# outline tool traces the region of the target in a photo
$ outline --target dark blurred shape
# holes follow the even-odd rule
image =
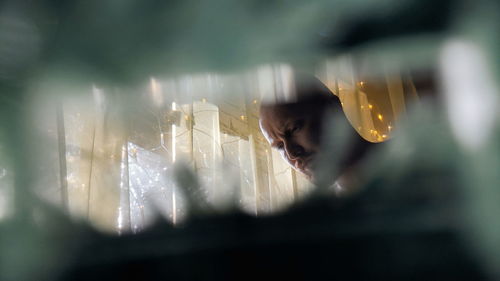
[[[311,75],[302,74],[295,77],[294,86],[295,98],[288,102],[284,101],[261,106],[260,126],[263,133],[270,145],[279,152],[285,160],[295,169],[301,172],[314,181],[317,179],[314,166],[317,165],[318,155],[323,153],[322,149],[339,146],[339,143],[324,143],[325,137],[323,133],[327,122],[335,120],[342,122],[347,131],[343,132],[347,140],[347,147],[343,147],[343,155],[336,155],[336,159],[331,159],[332,163],[339,163],[339,175],[333,176],[336,178],[344,174],[344,182],[354,182],[356,175],[356,165],[375,144],[365,141],[352,127],[346,117],[339,98],[317,79]]]
[[[390,45],[402,37],[415,38],[417,51],[430,45],[417,39],[420,34],[435,34],[439,41],[458,34],[482,45],[493,62],[493,76],[498,78],[498,4],[494,1],[441,0],[333,1],[173,1],[55,0],[27,1],[10,0],[0,2],[0,133],[3,157],[8,160],[9,177],[14,181],[13,217],[0,224],[0,280],[242,280],[268,279],[313,280],[337,279],[346,280],[484,280],[498,272],[497,265],[490,265],[484,260],[498,258],[498,222],[496,214],[498,191],[498,125],[489,144],[473,153],[460,150],[444,126],[428,128],[422,124],[448,123],[445,117],[428,120],[428,114],[417,115],[418,122],[391,147],[394,159],[372,162],[373,174],[359,196],[343,200],[316,197],[284,214],[270,217],[254,218],[237,213],[223,216],[194,217],[188,224],[174,227],[160,221],[155,228],[133,236],[110,237],[68,220],[59,213],[45,211],[31,193],[34,170],[31,151],[41,148],[27,121],[29,81],[54,74],[56,80],[65,74],[81,77],[84,82],[101,82],[113,85],[133,85],[138,81],[146,81],[152,73],[160,75],[211,70],[228,71],[262,63],[281,61],[313,64],[326,53],[348,52],[380,40]],[[435,85],[424,77],[422,85]]]
[[[391,39],[412,35],[430,34],[434,33],[439,34],[445,32],[449,27],[453,12],[457,7],[457,1],[449,0],[425,0],[423,1],[401,1],[392,5],[385,5],[381,3],[379,10],[375,9],[361,17],[351,18],[346,17],[334,20],[331,34],[327,31],[323,33],[323,45],[329,48],[350,48],[378,40]],[[342,29],[338,29],[337,26],[342,26]]]
[[[370,191],[355,199],[345,202],[326,200],[314,200],[303,206],[280,216],[258,219],[238,214],[194,220],[184,227],[172,228],[162,225],[138,235],[118,238],[94,237],[80,253],[73,266],[61,280],[93,280],[97,279],[116,280],[162,280],[166,279],[185,280],[253,280],[257,278],[301,280],[405,280],[409,279],[426,280],[486,280],[459,233],[460,221],[457,216],[459,195],[453,187],[455,183],[448,168],[416,169],[401,183],[400,187],[375,184],[369,187]],[[432,190],[438,186],[425,185],[430,181],[439,183],[440,191]]]

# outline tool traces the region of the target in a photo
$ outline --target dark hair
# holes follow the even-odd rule
[[[267,107],[285,105],[293,106],[293,104],[302,105],[309,104],[313,104],[319,108],[323,108],[328,105],[342,113],[342,106],[339,98],[318,79],[313,75],[306,73],[295,73],[294,77],[295,95],[292,100],[279,102],[275,104],[262,104],[262,107]]]

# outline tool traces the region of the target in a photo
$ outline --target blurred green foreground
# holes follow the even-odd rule
[[[500,160],[500,118],[498,114],[500,65],[500,4],[496,1],[441,0],[261,1],[185,1],[127,0],[33,1],[0,1],[0,280],[254,280],[259,278],[282,280],[368,280],[500,280]],[[174,226],[161,218],[149,229],[136,234],[111,235],[100,232],[86,222],[70,218],[62,207],[54,207],[36,193],[37,177],[54,160],[38,157],[49,148],[33,127],[33,101],[52,101],[71,96],[79,97],[82,90],[98,84],[118,95],[116,119],[129,121],[141,84],[153,77],[172,77],[209,72],[229,75],[266,64],[287,64],[306,69],[314,69],[326,61],[347,54],[376,66],[410,69],[414,73],[436,73],[441,96],[436,102],[425,101],[413,108],[388,147],[367,160],[365,171],[368,179],[358,196],[342,199],[323,194],[321,184],[305,199],[278,214],[255,217],[230,208],[225,212],[215,211],[196,195],[197,175],[180,167],[177,173],[177,181],[188,199],[190,216],[185,223]],[[341,144],[343,137],[330,130],[331,140]],[[324,155],[334,155],[342,148],[332,147]],[[232,94],[213,93],[215,98],[222,99]]]

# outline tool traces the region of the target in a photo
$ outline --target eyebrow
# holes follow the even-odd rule
[[[272,140],[273,141],[269,144],[273,147],[277,147],[280,142],[283,142],[277,139],[282,138],[284,138],[288,129],[292,123],[297,119],[293,118],[290,118],[293,120],[287,120],[284,122],[280,123],[279,121],[280,125],[272,123],[270,125],[268,122],[268,128],[271,130],[266,130],[268,135]]]
[[[271,137],[274,139],[278,137],[285,137],[286,133],[286,129],[284,128],[287,128],[288,124],[284,124],[286,125],[281,128],[273,126],[273,133]]]
[[[283,142],[281,141],[272,140],[274,141],[271,143],[271,147],[278,147],[278,144]]]
[[[274,126],[272,126],[273,132],[270,134],[268,135],[272,138],[272,142],[270,145],[273,147],[278,147],[278,144],[282,143],[283,141],[277,139],[281,137],[282,138],[286,137],[286,133],[287,129],[281,130],[278,128]],[[290,121],[289,121],[284,124],[283,128],[288,128],[292,122]]]

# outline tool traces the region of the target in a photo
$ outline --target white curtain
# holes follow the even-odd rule
[[[135,90],[127,89],[91,87],[79,94],[67,93],[62,101],[55,102],[45,99],[35,100],[34,118],[40,137],[40,164],[36,191],[44,198],[62,206],[74,217],[85,218],[100,229],[113,232],[137,232],[151,224],[158,215],[174,224],[182,223],[189,215],[186,201],[172,171],[175,163],[183,162],[195,172],[202,187],[199,195],[215,209],[224,210],[227,206],[236,205],[245,212],[259,216],[277,211],[304,197],[312,188],[303,176],[291,169],[267,143],[259,130],[258,112],[261,101],[286,100],[293,92],[293,77],[291,68],[285,65],[260,67],[256,70],[236,75],[199,74],[167,79],[152,78]],[[410,81],[387,72],[376,79],[346,57],[327,62],[318,72],[318,77],[341,99],[347,117],[362,136],[372,141],[382,141],[388,138],[405,109],[406,99],[417,95]]]
[[[97,86],[89,87],[87,93],[66,96],[62,102],[37,102],[36,127],[43,137],[45,150],[42,154],[45,160],[38,175],[37,194],[66,208],[73,217],[85,218],[100,229],[113,232],[140,231],[152,223],[158,215],[175,224],[181,223],[188,217],[188,207],[182,191],[177,185],[172,170],[176,162],[181,162],[193,169],[201,184],[201,195],[214,209],[223,211],[227,206],[236,205],[243,211],[257,216],[281,210],[305,195],[312,188],[307,180],[288,166],[277,153],[272,151],[260,132],[258,124],[258,112],[262,94],[283,95],[282,84],[290,82],[273,79],[261,79],[269,74],[273,77],[290,70],[285,66],[263,68],[236,76],[208,74],[186,76],[173,79],[151,79],[132,93],[125,93],[119,89],[102,89]]]

